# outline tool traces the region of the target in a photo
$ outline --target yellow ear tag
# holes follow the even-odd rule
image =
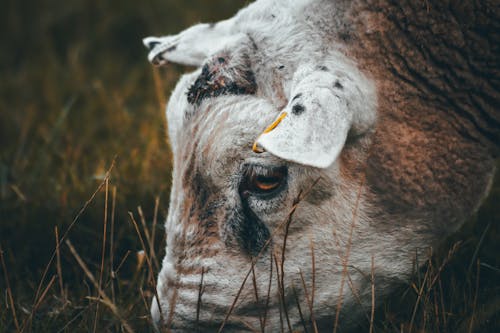
[[[275,129],[282,120],[287,116],[287,112],[282,112],[277,119],[264,130],[258,137],[255,141],[252,147],[253,152],[258,153],[262,153],[265,151],[263,150],[257,146],[257,142],[261,135],[268,133]]]

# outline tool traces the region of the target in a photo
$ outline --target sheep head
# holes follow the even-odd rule
[[[185,332],[198,328],[229,331],[259,330],[300,329],[305,325],[327,330],[337,323],[344,329],[353,328],[371,307],[373,283],[377,301],[414,272],[415,257],[455,230],[475,210],[486,193],[494,171],[494,151],[498,151],[498,127],[485,125],[481,117],[497,119],[493,110],[485,108],[482,113],[459,103],[455,85],[412,67],[412,60],[424,69],[450,70],[450,66],[436,65],[414,50],[411,28],[403,32],[392,20],[393,5],[383,2],[307,0],[291,3],[260,0],[239,12],[234,18],[211,25],[197,25],[175,36],[145,38],[152,62],[162,65],[169,61],[199,66],[199,70],[181,77],[167,107],[168,131],[174,155],[172,193],[166,225],[167,249],[158,281],[158,297],[153,301],[152,313],[157,323]],[[470,98],[499,100],[487,90]],[[416,18],[424,20],[440,12],[436,9]],[[401,62],[394,53],[407,55],[409,60]]]

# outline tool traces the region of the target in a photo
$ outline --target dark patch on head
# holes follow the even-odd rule
[[[273,14],[271,14],[271,17],[274,19],[276,16]]]
[[[292,107],[292,113],[296,115],[299,115],[305,111],[305,107],[301,104],[298,103],[296,104]]]
[[[214,187],[210,179],[203,176],[203,175],[197,167],[196,157],[196,153],[183,156],[186,161],[185,167],[182,171],[182,184],[183,188],[188,189],[190,194],[191,202],[188,215],[190,219],[196,214],[204,211],[212,195],[212,190]],[[198,149],[198,140],[194,139],[190,144],[192,145],[192,149],[188,149],[185,151],[191,151],[196,152]],[[197,130],[196,126],[195,130]]]
[[[301,97],[302,97],[302,93],[299,93],[293,97],[292,102],[297,99]]]
[[[335,88],[342,89],[344,88],[342,84],[337,80],[336,81],[334,85]]]
[[[231,60],[227,57],[217,56],[203,66],[201,73],[189,89],[187,95],[188,103],[193,104],[200,105],[204,99],[229,94],[235,95],[254,94],[257,88],[254,74],[250,67],[249,60],[243,63],[237,62],[235,66],[231,66]]]
[[[183,176],[182,180],[184,188],[188,189],[187,195],[184,201],[184,206],[182,214],[182,219],[188,223],[192,223],[196,224],[196,236],[190,240],[188,247],[196,248],[191,251],[203,251],[210,242],[219,237],[218,226],[216,220],[216,211],[221,205],[215,194],[213,185],[210,178],[204,176],[196,166],[195,158],[193,154],[189,159],[188,163],[183,171]]]
[[[244,200],[242,204],[243,208],[242,212],[244,217],[243,222],[239,231],[238,237],[240,242],[240,245],[246,253],[254,257],[258,255],[264,246],[270,238],[270,232],[266,225],[258,218],[248,206],[247,200]]]
[[[328,67],[324,66],[325,65],[322,65],[318,66],[318,69],[322,71],[329,71]]]
[[[286,67],[284,65],[280,65],[278,68],[280,70],[282,70]]]
[[[250,256],[255,257],[263,250],[263,247],[269,244],[270,232],[266,225],[262,222],[249,206],[248,201],[248,191],[245,190],[245,186],[242,182],[238,189],[240,200],[236,205],[227,208],[228,215],[227,213],[225,220],[225,227],[226,235],[223,236],[225,242],[227,246],[239,246],[243,252]]]
[[[192,192],[196,197],[197,205],[199,210],[205,210],[204,208],[208,201],[210,194],[211,194],[209,189],[212,188],[204,178],[199,172],[195,172],[191,180],[191,184]],[[192,216],[192,213],[189,215]]]

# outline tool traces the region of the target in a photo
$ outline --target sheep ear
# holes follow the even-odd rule
[[[309,104],[309,108],[298,104],[291,108],[287,108],[290,112],[282,112],[275,122],[258,138],[254,146],[254,151],[260,147],[272,154],[283,159],[305,165],[321,168],[327,168],[336,160],[344,146],[352,121],[352,115],[348,110],[344,101],[335,97],[325,109],[318,104]]]

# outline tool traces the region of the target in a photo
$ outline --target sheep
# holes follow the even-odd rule
[[[145,38],[151,63],[161,66],[171,62],[198,67],[194,72],[181,77],[170,98],[166,111],[169,137],[174,157],[172,190],[166,225],[167,246],[151,311],[157,327],[165,326],[176,331],[191,331],[200,327],[207,331],[297,330],[301,329],[351,331],[371,308],[373,295],[377,304],[399,283],[408,280],[413,272],[416,254],[425,255],[425,249],[435,246],[458,228],[478,208],[490,189],[499,149],[498,80],[498,56],[492,48],[477,49],[476,44],[494,45],[493,36],[477,34],[478,29],[490,29],[495,17],[478,16],[464,26],[468,3],[462,6],[411,2],[320,0],[279,1],[257,0],[229,19],[215,24],[198,24],[174,36]],[[486,3],[473,8],[477,14],[489,9]]]

